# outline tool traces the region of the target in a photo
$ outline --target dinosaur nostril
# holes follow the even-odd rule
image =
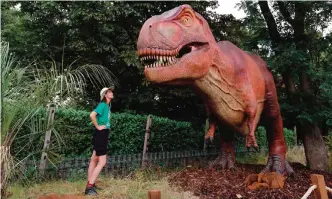
[[[150,28],[153,26],[150,24],[149,27]]]

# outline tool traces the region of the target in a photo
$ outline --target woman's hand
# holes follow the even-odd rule
[[[104,125],[100,125],[102,126],[98,126],[97,129],[100,131],[106,129],[106,126]]]

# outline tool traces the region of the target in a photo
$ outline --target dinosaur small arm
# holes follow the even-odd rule
[[[137,53],[144,67],[144,74],[148,81],[158,84],[180,85],[189,86],[201,97],[204,102],[210,125],[205,137],[212,139],[217,125],[226,130],[221,133],[221,155],[210,165],[225,168],[230,168],[234,166],[234,133],[239,133],[246,137],[246,146],[258,147],[254,134],[259,121],[266,127],[269,145],[269,160],[263,172],[277,172],[283,174],[294,173],[285,158],[286,148],[283,127],[274,79],[263,59],[256,55],[245,51],[228,41],[216,42],[208,23],[201,15],[193,10],[190,6],[185,4],[163,13],[149,18],[143,25],[140,31],[137,43]]]

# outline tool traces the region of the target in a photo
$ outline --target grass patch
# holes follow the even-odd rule
[[[265,165],[267,163],[268,157],[268,153],[265,151],[260,151],[258,152],[252,152],[239,155],[236,157],[236,161],[237,163],[246,164],[261,164]]]
[[[238,163],[245,164],[261,164],[265,165],[267,163],[268,157],[268,152],[264,151],[259,151],[261,152],[254,152],[246,153],[235,158]],[[286,154],[286,158],[289,162],[293,162],[300,163],[304,165],[306,165],[306,160],[304,148],[303,146],[296,146],[292,147],[289,147]],[[330,154],[330,163],[332,167],[332,157]]]
[[[162,199],[198,199],[188,192],[184,192],[179,189],[171,187],[168,183],[166,176],[155,177],[157,172],[137,171],[130,176],[119,179],[112,176],[101,176],[97,182],[97,185],[103,188],[104,190],[98,192],[99,194],[96,198],[123,199],[144,199],[148,198],[148,190],[153,189],[157,189],[161,191]],[[12,193],[11,199],[35,199],[40,196],[53,194],[62,195],[68,194],[73,195],[78,195],[82,196],[86,185],[86,180],[82,179],[74,181],[72,180],[59,180],[48,182],[35,184],[27,186],[23,186],[20,184],[14,184],[10,186],[8,191]]]
[[[290,162],[299,163],[303,164],[305,167],[307,164],[307,163],[305,155],[305,151],[303,146],[293,146],[295,147],[288,148],[286,155],[286,159]]]

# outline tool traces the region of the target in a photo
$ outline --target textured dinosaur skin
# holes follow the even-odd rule
[[[228,41],[216,42],[207,22],[200,14],[195,12],[189,5],[182,5],[159,15],[151,17],[144,23],[139,35],[137,43],[137,53],[145,67],[144,73],[148,81],[160,84],[177,84],[189,86],[203,99],[210,122],[210,127],[205,137],[213,139],[217,124],[223,131],[221,137],[221,155],[211,166],[220,166],[224,168],[230,168],[234,166],[234,133],[239,133],[246,136],[246,146],[258,147],[254,135],[259,120],[264,124],[267,131],[269,146],[269,160],[264,172],[274,171],[284,174],[288,174],[294,172],[285,159],[286,149],[286,144],[283,131],[283,125],[273,77],[269,71],[265,62],[257,55],[244,51]]]

